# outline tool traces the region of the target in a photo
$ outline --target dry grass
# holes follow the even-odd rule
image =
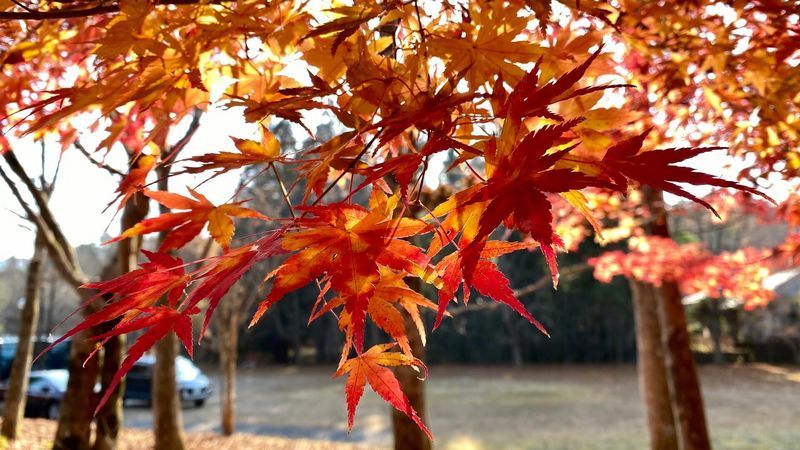
[[[647,448],[647,437],[634,366],[531,366],[519,369],[504,367],[433,367],[426,383],[430,425],[436,439],[435,447],[441,450],[627,449],[636,450]],[[331,369],[322,367],[244,369],[238,374],[237,435],[230,438],[219,437],[219,397],[215,394],[204,408],[184,408],[183,414],[189,449],[362,449],[389,448],[391,444],[391,425],[388,407],[374,393],[366,392],[358,411],[353,432],[347,432],[342,379],[330,380]],[[747,366],[702,366],[700,371],[710,429],[715,448],[729,450],[800,449],[800,372],[797,368],[751,365]],[[152,413],[149,407],[132,406],[125,409],[125,429],[120,450],[152,449]],[[25,420],[23,441],[15,443],[14,449],[49,449],[55,425],[47,420]]]
[[[188,433],[186,437],[187,448],[194,450],[261,450],[265,449],[276,450],[364,450],[368,447],[353,444],[348,444],[302,439],[291,439],[267,436],[260,436],[242,433],[229,437],[224,437],[209,433]],[[50,450],[52,446],[52,441],[55,431],[56,422],[43,419],[25,419],[22,428],[22,436],[10,444],[0,440],[0,449],[7,450]],[[150,430],[140,429],[124,429],[120,437],[118,450],[149,450],[153,448],[153,435]]]

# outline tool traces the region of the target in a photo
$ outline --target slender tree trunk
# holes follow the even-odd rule
[[[664,280],[660,289],[661,299],[660,303],[662,334],[666,355],[666,364],[672,389],[674,411],[678,420],[681,439],[681,448],[688,450],[706,450],[711,448],[707,427],[701,390],[694,359],[691,350],[682,298],[676,282],[669,280]],[[650,228],[651,235],[662,237],[669,237],[666,211],[660,191],[645,190],[644,198],[652,217]]]
[[[176,381],[175,360],[178,353],[178,343],[176,335],[171,332],[155,345],[156,363],[152,389],[155,450],[185,450],[181,402]],[[161,165],[156,170],[159,177],[158,188],[162,191],[168,191],[170,165]],[[158,211],[162,214],[167,213],[171,210],[161,204]],[[166,238],[166,232],[160,232],[159,237],[159,244]]]
[[[113,392],[95,418],[96,424],[96,435],[93,450],[113,450],[116,446],[118,436],[122,425],[123,411],[123,394],[125,390],[124,378],[115,388]],[[109,386],[125,355],[127,338],[123,335],[113,337],[104,345],[100,370],[101,386],[105,389]],[[149,199],[141,193],[137,193],[126,203],[121,220],[121,229],[126,230],[147,217],[149,210]],[[118,273],[123,274],[133,270],[137,265],[137,258],[141,245],[141,238],[133,238],[119,242],[117,250],[117,257]],[[107,279],[112,278],[111,265]],[[104,330],[110,330],[113,325],[107,325]]]
[[[711,335],[713,348],[712,359],[714,364],[724,364],[724,357],[722,349],[722,315],[720,305],[719,303],[722,299],[709,299],[710,315],[709,330]]]
[[[20,423],[24,413],[33,348],[33,339],[36,333],[41,297],[41,278],[46,252],[43,241],[37,232],[34,254],[28,265],[26,279],[24,304],[21,311],[19,339],[11,369],[10,377],[5,398],[2,425],[0,432],[4,437],[10,440],[16,439]]]
[[[661,304],[663,323],[662,336],[667,354],[666,362],[673,388],[675,410],[680,427],[682,448],[686,450],[706,450],[711,448],[704,410],[704,405],[695,363],[690,346],[690,341],[687,329],[685,313],[682,302],[682,297],[675,282],[665,282],[661,287],[662,300]]]
[[[636,331],[637,366],[641,396],[645,409],[650,437],[650,448],[654,450],[670,450],[678,448],[678,437],[671,401],[659,320],[658,297],[655,286],[629,279],[632,294]]]
[[[236,371],[238,336],[238,316],[234,305],[226,306],[227,312],[226,317],[217,317],[226,323],[221,324],[225,329],[219,334],[219,352],[223,378],[222,396],[220,405],[221,409],[221,431],[224,436],[231,436],[235,431],[235,412],[236,390]]]
[[[90,448],[92,415],[95,407],[94,394],[94,388],[98,373],[98,358],[87,359],[94,348],[94,342],[89,339],[94,333],[90,330],[76,334],[70,348],[69,371],[70,375],[66,392],[62,400],[60,415],[55,438],[53,444],[53,450],[86,450]]]
[[[430,441],[423,431],[410,419],[404,413],[392,408],[392,418],[394,441],[394,449],[399,450],[430,450],[432,446]],[[394,370],[403,391],[407,396],[412,406],[424,423],[428,423],[426,408],[424,382],[419,379],[419,374],[411,368],[406,366],[400,366]],[[406,335],[408,336],[412,352],[418,359],[425,360],[425,348],[416,328],[408,315],[404,313]],[[418,291],[421,285],[419,280],[413,280],[407,284],[414,289]]]
[[[523,363],[522,336],[518,324],[512,314],[510,309],[502,308],[500,313],[507,332],[508,341],[511,354],[512,365],[515,367],[522,367]]]
[[[96,427],[96,433],[93,450],[113,450],[116,446],[118,435],[122,425],[123,411],[122,412],[125,381],[124,378],[119,384],[95,417]],[[119,368],[125,352],[126,342],[126,336],[115,336],[104,345],[100,370],[101,385],[105,389],[110,384],[113,377]]]
[[[155,443],[155,450],[185,450],[181,409],[181,403],[177,387],[175,372],[175,359],[177,355],[178,346],[177,337],[171,332],[156,344],[156,361],[153,382],[153,416]]]

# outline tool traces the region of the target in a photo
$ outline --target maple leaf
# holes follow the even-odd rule
[[[374,345],[365,352],[347,361],[339,367],[334,376],[338,377],[348,373],[348,378],[345,384],[345,393],[348,412],[348,430],[352,430],[356,410],[362,396],[366,383],[384,400],[403,413],[425,432],[429,439],[433,440],[431,433],[413,408],[410,402],[403,392],[397,379],[391,370],[385,367],[409,366],[418,371],[427,372],[427,368],[418,360],[402,353],[389,351],[395,344]]]
[[[94,336],[94,339],[106,341],[111,337],[145,330],[129,348],[124,359],[115,373],[104,394],[96,407],[94,414],[98,412],[107,401],[118,385],[122,378],[145,353],[170,332],[174,331],[185,347],[190,356],[192,355],[191,314],[196,314],[200,309],[194,308],[181,312],[166,306],[153,306],[142,309],[135,319],[121,321],[109,332]],[[98,346],[90,357],[98,350]]]
[[[539,69],[541,58],[537,61],[532,70],[526,73],[516,85],[511,93],[506,96],[501,92],[500,98],[505,97],[505,101],[497,112],[497,117],[506,117],[516,123],[527,117],[544,117],[560,121],[564,118],[549,110],[548,106],[568,99],[588,94],[600,90],[622,87],[631,87],[631,85],[623,84],[616,84],[586,87],[570,90],[584,75],[586,71],[592,63],[600,54],[602,50],[602,45],[580,65],[565,73],[560,77],[543,85],[539,86]],[[501,85],[495,87],[495,90],[502,89]]]
[[[221,299],[233,285],[238,280],[257,263],[266,259],[284,252],[279,244],[287,228],[285,226],[260,238],[253,244],[233,249],[218,257],[213,259],[211,263],[198,270],[192,278],[197,284],[187,295],[185,302],[187,308],[196,307],[201,301],[208,299],[209,303],[200,333],[200,340],[203,337],[213,314]]]
[[[115,192],[118,193],[117,197],[108,204],[108,206],[119,200],[118,210],[121,210],[130,197],[145,187],[147,176],[155,166],[158,160],[157,156],[141,154],[136,160],[127,175],[123,178]]]
[[[208,230],[212,237],[225,249],[229,247],[235,228],[231,217],[243,217],[269,220],[269,218],[253,210],[239,206],[243,202],[231,203],[215,206],[204,196],[193,190],[189,189],[194,199],[168,192],[144,190],[144,194],[170,209],[187,210],[183,212],[172,212],[163,214],[154,218],[145,219],[125,231],[119,236],[106,243],[111,243],[136,236],[150,233],[169,230],[158,251],[163,252],[182,247],[200,233],[208,223]]]
[[[109,297],[108,304],[98,311],[90,314],[81,322],[58,338],[38,355],[37,359],[59,343],[81,332],[104,323],[115,323],[111,330],[91,337],[99,341],[87,359],[92,357],[111,337],[142,330],[146,330],[129,349],[125,359],[116,373],[96,408],[95,413],[103,406],[121,379],[142,355],[169,332],[174,330],[191,357],[192,353],[192,332],[190,315],[200,312],[196,307],[178,309],[178,303],[191,277],[184,273],[184,264],[181,259],[162,253],[143,251],[150,261],[141,264],[140,268],[108,281],[87,284],[81,287],[100,291],[88,300],[77,310],[84,308],[100,296]],[[167,305],[161,306],[155,305],[166,292]]]
[[[42,352],[43,354],[57,344],[82,331],[106,322],[118,320],[124,317],[132,318],[138,315],[138,311],[155,305],[165,293],[169,306],[175,306],[182,295],[191,277],[184,273],[184,264],[181,259],[167,254],[141,250],[150,261],[142,263],[139,268],[108,281],[88,283],[81,288],[98,290],[98,293],[87,300],[71,314],[64,319],[64,321],[103,295],[111,298],[108,304],[101,310],[90,314],[80,323],[57,339]]]
[[[363,335],[369,299],[373,296],[380,277],[380,265],[422,277],[429,260],[420,249],[400,239],[428,231],[431,227],[420,220],[402,217],[395,219],[391,217],[398,204],[397,196],[387,198],[379,189],[373,189],[370,203],[371,211],[359,206],[340,203],[330,205],[301,208],[315,217],[298,218],[297,222],[303,226],[301,230],[285,234],[281,245],[286,250],[295,252],[277,269],[268,276],[272,281],[272,288],[266,299],[261,302],[251,322],[252,327],[271,306],[286,294],[304,286],[324,273],[328,274],[332,288],[344,298],[345,310],[352,316],[353,324],[354,346],[359,353],[363,347]]]
[[[772,199],[756,189],[736,182],[724,180],[712,175],[700,172],[688,167],[673,165],[707,152],[725,148],[723,147],[695,147],[673,148],[641,152],[641,148],[650,128],[638,135],[619,142],[608,149],[600,164],[604,173],[622,190],[626,189],[629,179],[634,180],[640,184],[647,185],[693,201],[704,206],[720,217],[715,208],[708,202],[688,192],[676,183],[685,183],[695,185],[709,185],[735,189],[762,197],[773,203]]]
[[[367,312],[374,323],[396,341],[403,353],[409,356],[413,356],[408,336],[406,335],[405,322],[399,307],[408,314],[415,326],[423,344],[426,342],[426,334],[419,307],[437,310],[436,305],[417,292],[409,288],[403,279],[404,273],[392,270],[385,267],[380,267],[380,279],[376,285],[375,290],[368,303]],[[326,282],[325,286],[321,291],[309,320],[309,324],[326,313],[344,305],[346,298],[339,296],[326,302],[322,306],[324,295],[330,287],[330,283]],[[355,330],[350,314],[345,310],[339,314],[339,328],[345,331],[346,341],[352,343]],[[345,345],[342,357],[343,362],[349,354],[351,345]]]
[[[354,6],[345,6],[328,9],[329,12],[341,15],[342,16],[331,21],[318,26],[305,35],[302,39],[306,39],[330,33],[337,33],[332,45],[331,53],[335,54],[337,49],[342,42],[357,31],[359,26],[380,15],[386,10],[375,2],[363,2]],[[393,2],[386,2],[390,4]]]
[[[252,140],[232,138],[239,153],[227,152],[222,152],[200,155],[187,160],[201,164],[198,166],[189,167],[178,173],[201,173],[211,170],[218,170],[214,176],[249,165],[278,162],[282,160],[280,156],[280,143],[275,136],[262,125],[262,138],[260,143]]]
[[[353,191],[355,192],[370,184],[377,183],[380,179],[388,174],[392,175],[399,185],[402,200],[407,203],[408,186],[414,175],[425,159],[435,154],[452,148],[461,150],[472,156],[476,156],[481,154],[477,149],[436,131],[432,131],[427,142],[419,152],[404,154],[368,168],[362,171],[365,175],[365,180]]]
[[[532,248],[530,243],[513,243],[498,241],[487,241],[481,250],[480,257],[476,264],[473,276],[468,279],[463,277],[462,266],[462,255],[458,252],[446,256],[436,265],[435,272],[442,278],[442,285],[439,290],[437,315],[434,328],[438,328],[446,311],[446,306],[455,299],[455,294],[463,282],[463,300],[465,304],[469,301],[471,287],[481,294],[487,296],[500,303],[505,304],[522,316],[546,335],[550,336],[543,325],[535,319],[515,296],[508,279],[504,276],[490,259],[519,250]]]
[[[549,266],[555,287],[558,280],[558,271],[555,254],[557,249],[563,249],[564,245],[559,236],[554,233],[552,222],[551,203],[547,198],[547,193],[563,193],[590,187],[613,188],[614,186],[601,178],[564,168],[552,167],[575,146],[568,147],[551,153],[547,153],[556,143],[563,142],[562,136],[582,120],[575,119],[552,125],[545,126],[529,133],[507,154],[499,155],[486,152],[487,166],[492,166],[490,179],[457,194],[433,210],[433,216],[439,216],[475,203],[482,204],[477,224],[469,235],[462,236],[463,246],[459,250],[462,254],[463,276],[469,280],[474,273],[487,238],[501,223],[530,235],[539,244]]]

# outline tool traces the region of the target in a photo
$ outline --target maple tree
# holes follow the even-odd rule
[[[716,111],[731,106],[725,122],[735,153],[755,141],[782,149],[758,154],[762,177],[784,160],[785,177],[797,172],[796,152],[782,143],[795,135],[788,118],[762,128],[767,137],[753,138],[739,122],[764,91],[780,97],[793,87],[785,76],[776,90],[757,80],[763,70],[735,55],[722,61],[718,52],[705,56],[703,83],[686,82],[673,74],[699,71],[685,59],[650,55],[657,51],[688,52],[698,44],[677,40],[675,49],[646,48],[663,26],[636,27],[639,19],[658,16],[670,5],[591,1],[482,1],[465,2],[369,1],[343,5],[336,2],[215,2],[122,0],[112,4],[82,1],[33,7],[0,0],[0,20],[4,31],[0,97],[4,132],[20,135],[57,135],[65,149],[78,137],[77,122],[91,118],[89,131],[106,135],[96,150],[109,151],[118,144],[133,149],[132,168],[117,189],[119,209],[138,192],[178,211],[147,219],[123,231],[113,242],[152,232],[167,232],[161,247],[136,269],[115,279],[85,285],[114,299],[64,336],[70,336],[100,322],[114,325],[97,339],[144,330],[120,366],[112,388],[139,356],[166,334],[175,332],[191,354],[193,336],[188,324],[207,301],[200,339],[225,293],[260,260],[285,256],[279,268],[264,276],[272,285],[252,319],[253,324],[287,293],[316,282],[321,292],[310,319],[335,311],[346,339],[337,375],[349,374],[345,392],[350,428],[365,384],[427,431],[387,366],[425,367],[412,354],[402,317],[408,314],[424,336],[420,307],[437,310],[436,326],[459,291],[465,304],[472,289],[513,309],[546,334],[545,328],[523,306],[492,259],[514,251],[539,249],[549,266],[554,288],[558,282],[557,254],[587,235],[575,217],[606,237],[620,230],[603,230],[602,217],[619,210],[621,219],[633,219],[619,206],[625,195],[643,187],[666,191],[715,209],[681,185],[712,185],[762,195],[746,181],[731,181],[678,164],[719,147],[708,133],[680,142],[651,127],[661,111],[668,111],[676,125],[689,129],[701,119],[690,112],[699,95]],[[183,167],[176,172],[211,176],[248,166],[288,166],[304,183],[283,186],[290,216],[269,218],[236,202],[214,205],[194,189],[191,198],[148,188],[148,175],[172,163]],[[164,153],[170,128],[213,104],[240,110],[246,121],[260,123],[260,139],[232,139],[236,152],[218,148],[180,162]],[[338,134],[306,151],[283,155],[267,124],[282,118],[309,132],[307,124],[324,114],[336,119]],[[462,172],[464,180],[447,199],[428,204],[421,199],[427,173],[446,150],[458,156],[445,171]],[[201,262],[196,270],[163,252],[182,247],[206,227],[225,252]],[[690,253],[704,268],[725,267],[724,279],[746,278],[746,260],[735,254],[714,259],[690,246],[664,256]],[[277,227],[265,236],[236,238],[233,217],[268,220]],[[756,90],[739,96],[725,87],[723,77],[707,75],[743,67]],[[668,15],[685,29],[725,24],[707,17],[705,5],[683,6],[698,14]],[[785,73],[797,39],[777,39],[779,55],[764,55]],[[393,341],[364,350],[364,328],[369,318]],[[606,263],[606,273],[635,273],[635,252]],[[759,6],[738,8],[746,21],[758,19],[758,12],[779,18],[786,14],[758,1]],[[656,92],[656,105],[611,107],[608,97],[645,99]],[[437,306],[408,287],[412,278],[439,290]],[[522,242],[509,242],[493,237],[501,226],[524,237]],[[618,54],[602,44],[607,40],[626,45],[623,65]],[[288,192],[304,188],[303,204],[291,205]],[[651,282],[683,275],[667,273],[641,274]],[[358,191],[371,191],[366,206],[352,201]],[[696,272],[702,284],[716,276],[705,269]],[[642,240],[666,252],[673,243]],[[431,241],[426,249],[418,241],[420,236]],[[780,30],[796,33],[787,21]],[[730,46],[714,50],[730,55]],[[742,283],[723,288],[734,292]],[[333,190],[345,192],[334,201]]]

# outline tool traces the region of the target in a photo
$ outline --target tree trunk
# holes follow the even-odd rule
[[[93,450],[113,450],[116,446],[118,435],[122,425],[123,411],[123,395],[125,387],[125,381],[123,378],[95,417],[96,427],[96,433]],[[100,373],[101,386],[105,389],[109,386],[113,377],[119,368],[125,352],[126,342],[126,336],[115,336],[106,342],[103,349]]]
[[[19,339],[11,369],[10,377],[6,393],[2,424],[0,433],[9,440],[15,440],[24,413],[33,348],[33,339],[36,333],[41,297],[41,291],[40,286],[46,252],[43,241],[37,234],[34,253],[28,265],[25,292],[24,304],[21,311]]]
[[[688,450],[705,450],[711,448],[706,422],[701,389],[693,356],[691,350],[682,298],[676,282],[664,279],[660,291],[661,296],[660,309],[661,313],[662,337],[666,354],[666,364],[672,389],[674,411],[678,421],[681,439],[681,448]],[[644,198],[652,217],[650,235],[669,238],[669,229],[661,191],[644,190]]]
[[[713,348],[712,358],[714,364],[724,364],[724,357],[722,349],[722,315],[720,305],[721,299],[708,299],[710,315],[709,328],[712,340]]]
[[[224,436],[231,436],[235,431],[235,412],[236,390],[236,372],[238,337],[238,315],[236,312],[236,308],[232,305],[227,306],[226,317],[218,317],[218,319],[225,322],[219,324],[226,329],[220,331],[218,348],[222,372],[222,381],[223,383],[221,395],[221,431]]]
[[[707,450],[711,448],[705,417],[703,400],[694,359],[691,350],[682,298],[677,285],[674,281],[665,281],[661,287],[661,307],[663,322],[662,336],[667,354],[666,362],[673,388],[674,406],[680,428],[682,448],[686,450]]]
[[[670,450],[678,448],[678,439],[671,401],[659,320],[658,298],[655,286],[630,279],[629,283],[631,287],[636,331],[637,365],[640,391],[646,414],[650,440],[650,448],[654,450]]]
[[[96,435],[93,450],[113,450],[116,446],[117,439],[122,425],[123,411],[123,396],[125,389],[125,380],[122,379],[95,418],[96,424]],[[127,337],[122,335],[110,338],[104,345],[100,370],[101,387],[105,390],[110,385],[123,360],[126,350]],[[149,211],[149,199],[141,193],[137,193],[125,205],[123,214],[120,220],[122,230],[128,229],[146,217]],[[119,243],[117,250],[117,262],[119,274],[127,273],[136,268],[138,254],[141,247],[141,238],[130,238]],[[108,269],[106,280],[114,277],[112,264]],[[104,331],[110,331],[113,325],[104,326]]]
[[[508,341],[511,354],[512,365],[518,368],[523,366],[523,355],[521,331],[517,322],[510,309],[503,308],[500,313],[507,332]]]
[[[181,403],[177,387],[175,372],[175,359],[177,355],[178,345],[177,339],[174,333],[170,332],[156,344],[156,361],[153,379],[153,416],[155,443],[155,450],[185,450],[181,409]]]
[[[91,426],[95,404],[94,387],[97,379],[98,369],[98,358],[87,359],[94,348],[94,342],[89,339],[94,333],[89,330],[77,334],[72,340],[70,350],[69,371],[70,375],[66,391],[62,400],[59,421],[53,445],[53,450],[86,450],[90,448]]]
[[[181,404],[176,381],[175,360],[178,353],[178,342],[175,334],[171,332],[155,345],[155,353],[156,361],[152,389],[155,450],[185,450]],[[169,191],[170,165],[161,165],[156,170],[159,177],[158,188],[162,191]],[[165,214],[171,210],[163,205],[159,205],[159,214]],[[163,231],[159,235],[159,244],[163,242],[166,237],[167,233]]]
[[[432,446],[430,441],[423,431],[410,419],[404,413],[392,408],[392,418],[394,441],[394,449],[399,450],[430,450]],[[412,406],[424,423],[427,423],[425,400],[424,382],[419,379],[419,374],[411,368],[406,366],[400,366],[395,369],[395,373],[399,381],[402,390],[407,396]],[[416,328],[408,315],[404,313],[405,319],[405,329],[410,342],[412,353],[422,361],[425,356],[425,348]],[[419,281],[415,280],[408,284],[413,288],[419,288]]]

